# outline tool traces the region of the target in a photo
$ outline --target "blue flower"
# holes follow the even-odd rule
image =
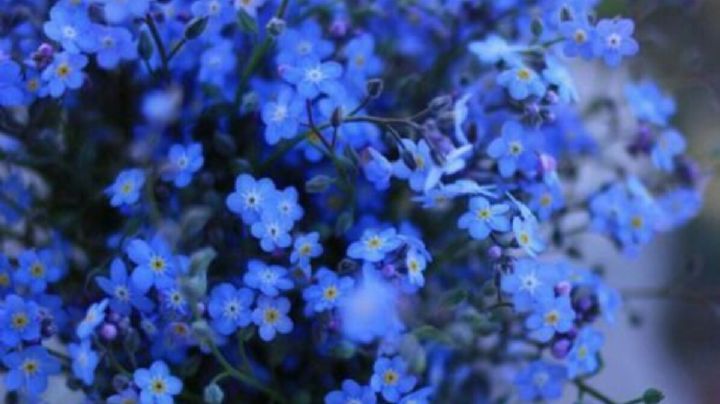
[[[535,304],[531,313],[524,323],[530,332],[530,337],[540,342],[547,342],[553,337],[556,332],[563,333],[570,331],[573,326],[575,314],[568,296],[563,295],[549,300],[541,301]]]
[[[556,89],[559,100],[565,103],[569,103],[577,101],[579,97],[571,74],[564,66],[556,60],[551,58],[547,58],[546,63],[546,67],[542,72],[542,76],[551,88]]]
[[[259,290],[265,295],[273,297],[278,295],[280,291],[288,290],[292,288],[293,284],[292,280],[288,278],[288,269],[275,265],[268,265],[261,261],[257,260],[250,260],[248,263],[248,269],[243,278],[244,283],[250,287]]]
[[[231,2],[218,0],[196,0],[191,5],[192,15],[199,18],[204,17],[208,18],[207,26],[205,30],[205,35],[210,36],[215,35],[222,30],[225,26],[234,22],[236,17],[236,14],[232,7]]]
[[[548,220],[552,214],[564,206],[564,200],[561,187],[559,183],[555,182],[550,184],[544,183],[536,183],[527,187],[527,191],[531,194],[531,199],[528,204],[530,209],[532,209],[540,220]]]
[[[427,266],[427,261],[425,256],[413,248],[409,248],[405,258],[405,265],[407,269],[408,281],[411,285],[419,287],[424,286],[425,282],[423,273]]]
[[[275,186],[271,180],[265,178],[257,180],[247,174],[242,174],[237,177],[235,184],[235,191],[228,196],[226,200],[226,204],[230,211],[241,216],[243,221],[247,224],[252,224],[260,218],[261,211],[272,198],[276,190]]]
[[[298,98],[292,89],[284,85],[279,91],[274,100],[267,103],[262,107],[261,114],[262,119],[266,126],[264,134],[266,140],[268,144],[273,145],[277,143],[282,139],[290,139],[298,135],[300,120],[303,116],[305,110],[305,106],[300,98]]]
[[[136,265],[132,273],[131,278],[133,283],[142,293],[154,286],[159,289],[166,287],[171,286],[173,282],[173,277],[178,269],[176,259],[166,242],[160,236],[156,236],[148,243],[141,239],[134,239],[129,242],[126,248],[126,252],[128,256]]]
[[[339,277],[333,272],[325,268],[320,268],[315,276],[317,283],[306,288],[303,292],[303,297],[311,308],[316,312],[320,312],[332,309],[337,306],[338,302],[345,297],[354,285],[354,280],[349,277]]]
[[[370,385],[375,392],[381,393],[382,397],[389,402],[396,402],[400,399],[401,395],[411,391],[417,381],[416,377],[408,374],[408,367],[406,362],[398,356],[392,358],[382,357],[378,358],[373,367],[373,374],[370,381]]]
[[[24,250],[18,258],[19,266],[14,278],[15,282],[22,285],[28,286],[33,293],[41,293],[46,289],[48,284],[59,280],[61,276],[61,271],[54,261],[51,250],[43,250],[36,252],[33,250]]]
[[[549,400],[557,399],[561,397],[565,382],[567,381],[567,371],[564,366],[551,364],[542,360],[538,360],[529,364],[516,375],[515,380],[515,384],[522,399],[526,401]]]
[[[564,54],[569,57],[581,57],[587,60],[591,59],[594,55],[593,50],[593,46],[595,35],[595,29],[590,23],[587,18],[577,18],[569,21],[565,21],[560,24],[560,32],[566,40],[565,41],[563,47]]]
[[[369,160],[363,165],[363,171],[367,180],[371,182],[375,187],[379,191],[385,190],[389,187],[391,178],[393,173],[393,165],[386,157],[372,147],[366,148],[370,156]]]
[[[41,75],[42,79],[46,86],[42,88],[40,94],[45,95],[49,94],[55,98],[59,97],[68,89],[77,89],[81,87],[84,81],[83,68],[87,65],[88,59],[84,55],[78,54],[72,54],[64,51],[63,53],[57,54],[50,65],[44,69]]]
[[[604,19],[598,22],[596,29],[596,33],[593,44],[593,50],[596,57],[603,59],[608,66],[615,67],[619,65],[623,57],[633,56],[638,52],[639,48],[638,44],[632,36],[634,31],[634,24],[632,20],[626,19]]]
[[[139,199],[141,190],[145,181],[145,175],[143,171],[139,169],[129,169],[120,172],[117,177],[114,183],[105,190],[105,192],[110,198],[110,202],[112,206],[117,207],[124,205],[134,205]]]
[[[81,52],[93,52],[97,45],[95,31],[95,26],[90,20],[85,9],[81,8],[74,10],[57,5],[51,8],[49,21],[45,22],[43,26],[44,33],[51,39],[59,43],[65,51],[73,54],[77,54]]]
[[[411,159],[412,157],[414,167],[408,167],[405,162],[401,159],[394,164],[394,174],[399,178],[408,180],[412,190],[417,191],[424,191],[426,181],[430,168],[435,165],[430,153],[430,149],[427,143],[422,139],[416,144],[412,141],[408,139],[402,139],[403,148],[408,154]]]
[[[140,404],[164,404],[173,402],[173,397],[182,391],[183,385],[181,380],[171,375],[168,366],[162,361],[155,361],[149,369],[142,368],[136,370],[133,374],[133,381],[140,389]]]
[[[78,338],[82,340],[88,338],[105,319],[105,312],[109,302],[108,298],[93,304],[88,308],[84,317],[76,328],[76,334]]]
[[[517,217],[513,218],[512,227],[515,239],[520,247],[529,255],[534,256],[543,251],[546,247],[539,233],[537,219],[533,216],[521,217]]]
[[[79,344],[72,343],[68,345],[68,351],[69,355],[72,359],[72,368],[73,374],[87,386],[91,386],[93,382],[95,370],[99,362],[98,354],[92,350],[90,340],[86,339]]]
[[[196,173],[204,165],[203,150],[202,145],[198,143],[191,143],[187,145],[175,144],[169,149],[167,165],[163,167],[162,175],[162,179],[174,183],[177,188],[185,188],[190,182],[194,173]]]
[[[214,330],[223,335],[229,335],[239,328],[244,327],[250,324],[252,319],[250,308],[254,299],[254,295],[252,291],[246,288],[236,288],[232,285],[228,283],[223,283],[214,287],[211,292],[209,300],[208,309],[209,314],[212,320],[211,324]]]
[[[530,310],[535,303],[549,301],[554,297],[554,288],[559,279],[556,279],[556,272],[554,268],[541,266],[538,262],[532,259],[521,259],[514,262],[512,272],[504,273],[501,279],[501,288],[503,292],[511,294],[515,309],[519,312],[525,312]]]
[[[347,379],[342,382],[342,390],[332,391],[325,396],[325,404],[345,404],[349,403],[366,404],[375,404],[377,400],[375,392],[368,386],[362,386],[350,379]]]
[[[226,83],[226,76],[236,68],[236,56],[233,47],[233,43],[228,40],[224,40],[204,51],[200,58],[200,69],[198,75],[198,80],[203,83],[211,84],[222,88]]]
[[[270,252],[290,246],[293,240],[288,232],[292,229],[293,223],[286,219],[281,217],[272,211],[268,210],[261,215],[261,219],[252,224],[251,229],[252,235],[260,240],[260,244],[263,251]]]
[[[125,264],[120,258],[116,258],[111,262],[110,273],[110,278],[102,277],[96,278],[97,285],[110,297],[109,307],[114,311],[122,315],[130,315],[132,306],[143,312],[148,312],[152,310],[154,306],[153,302],[148,298],[130,282]]]
[[[60,372],[60,363],[53,357],[41,345],[36,345],[22,350],[9,353],[2,358],[3,363],[8,370],[5,379],[4,386],[7,391],[20,391],[25,393],[34,398],[46,390],[48,382],[48,376],[56,374]]]
[[[322,30],[319,24],[312,20],[305,20],[299,30],[293,29],[286,29],[279,38],[278,43],[279,53],[277,57],[277,63],[281,65],[289,65],[296,64],[301,60],[311,58],[323,59],[329,56],[333,53],[334,49],[332,42],[322,39]]]
[[[532,95],[539,97],[544,97],[546,90],[546,86],[543,82],[541,77],[532,69],[522,65],[508,69],[498,75],[497,82],[508,90],[513,99],[520,101],[524,100]]]
[[[508,44],[506,40],[496,34],[490,34],[485,40],[472,42],[469,44],[468,48],[472,53],[476,55],[481,62],[486,65],[493,65],[501,61],[511,65],[519,63],[521,59],[520,56],[521,47]]]
[[[630,83],[625,88],[625,95],[629,103],[630,108],[639,120],[646,121],[657,125],[664,126],[668,124],[669,120],[676,112],[676,105],[674,99],[670,96],[663,94],[657,84],[650,80],[644,80],[638,83]]]
[[[135,0],[131,1],[123,0],[95,0],[104,5],[103,9],[104,11],[104,15],[108,22],[115,24],[116,23],[120,23],[129,17],[143,17],[149,8],[150,0]]]
[[[103,26],[97,30],[98,44],[96,52],[97,61],[99,66],[106,69],[114,69],[123,60],[132,60],[137,58],[137,48],[133,41],[131,33],[127,29],[120,27],[107,27]]]
[[[478,196],[470,199],[469,206],[469,210],[458,219],[458,226],[462,229],[468,229],[471,236],[475,239],[482,240],[488,237],[492,231],[505,232],[510,230],[510,222],[506,214],[510,208],[507,204],[492,204],[484,197]]]
[[[307,99],[311,99],[322,93],[329,95],[342,91],[342,87],[338,80],[342,75],[343,71],[342,66],[335,62],[322,62],[317,59],[311,58],[307,58],[301,60],[297,65],[287,66],[282,71],[282,77],[289,82],[296,85],[298,94]]]
[[[382,62],[374,53],[375,43],[374,39],[371,35],[366,33],[359,36],[351,40],[346,46],[344,50],[344,55],[347,59],[347,76],[357,84],[363,85],[367,77],[371,77],[379,73],[382,68]]]
[[[268,213],[273,216],[275,216],[281,220],[291,224],[299,220],[303,217],[304,212],[302,208],[298,203],[298,191],[293,187],[288,187],[281,191],[275,192],[271,200],[268,204],[269,206]]]
[[[320,256],[323,252],[323,248],[319,241],[319,233],[314,232],[303,235],[297,236],[294,241],[293,250],[290,256],[290,263],[297,264],[302,267],[309,265],[310,259]]]
[[[374,229],[369,229],[365,230],[360,240],[353,243],[348,247],[347,254],[350,258],[361,259],[370,262],[378,262],[384,259],[386,254],[396,249],[401,245],[401,241],[398,237],[395,228],[388,228],[381,231]]]
[[[22,341],[32,341],[40,338],[40,319],[37,304],[33,301],[25,301],[17,295],[11,294],[6,297],[4,301],[4,305],[0,311],[0,341],[7,347],[13,347]]]
[[[567,363],[568,375],[571,379],[579,376],[591,374],[597,370],[599,366],[598,353],[604,342],[603,334],[590,327],[586,327],[579,332],[573,343],[573,346],[566,359]]]
[[[487,152],[489,156],[497,161],[500,174],[504,177],[508,178],[514,175],[518,169],[526,172],[533,171],[537,165],[537,158],[534,145],[526,134],[522,125],[514,121],[508,121],[502,126],[501,136],[492,141],[487,148]]]
[[[0,106],[7,107],[11,107],[23,105],[25,104],[24,85],[21,73],[21,69],[18,64],[10,60],[0,60]]]
[[[659,134],[651,151],[651,158],[654,165],[658,168],[667,172],[672,172],[675,167],[675,158],[685,152],[686,146],[685,138],[677,131],[673,129],[667,129]]]
[[[293,328],[293,322],[287,315],[290,309],[290,303],[288,299],[283,297],[275,299],[263,295],[259,297],[256,309],[252,313],[253,322],[259,327],[259,336],[265,341],[269,341],[275,338],[276,333],[285,334],[289,333]]]

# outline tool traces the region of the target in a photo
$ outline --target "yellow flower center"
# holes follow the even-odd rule
[[[264,321],[269,324],[273,324],[277,322],[279,318],[279,313],[276,309],[272,308],[269,308],[264,310]]]
[[[25,359],[25,361],[21,364],[21,368],[24,373],[29,377],[34,376],[39,370],[39,363],[34,359]]]
[[[554,326],[559,322],[559,313],[554,310],[549,312],[545,315],[545,323],[549,325]]]
[[[71,70],[70,66],[66,63],[62,63],[57,67],[56,72],[57,76],[61,78],[65,78],[66,77],[70,74]]]
[[[16,330],[22,330],[28,325],[29,321],[27,314],[23,312],[19,312],[17,313],[16,313],[12,316],[11,321],[12,327]]]
[[[151,381],[151,391],[155,394],[160,395],[165,393],[167,387],[165,381],[160,378],[156,378]]]
[[[383,377],[384,383],[388,385],[395,385],[398,381],[399,378],[397,372],[391,369],[384,372]]]
[[[531,77],[531,71],[525,68],[522,68],[517,71],[516,75],[519,80],[526,81],[530,79]]]
[[[336,287],[334,286],[330,286],[326,288],[325,288],[323,292],[323,295],[326,300],[332,301],[336,299],[338,295],[338,291]]]
[[[43,264],[38,262],[33,264],[30,269],[30,273],[32,277],[36,278],[40,278],[44,276],[45,272],[45,268]]]

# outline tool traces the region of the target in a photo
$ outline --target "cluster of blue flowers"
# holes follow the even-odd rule
[[[586,383],[602,368],[600,322],[615,322],[622,296],[584,263],[577,236],[607,237],[622,251],[635,255],[659,233],[677,228],[696,216],[702,205],[703,170],[687,155],[685,137],[672,124],[676,103],[649,78],[628,84],[623,99],[605,101],[630,132],[604,136],[588,129],[594,111],[576,88],[569,64],[578,57],[612,68],[639,53],[632,20],[597,16],[597,0],[416,1],[160,0],[27,0],[4,3],[0,21],[0,231],[4,240],[0,254],[0,389],[28,402],[52,401],[59,382],[66,384],[87,402],[132,403],[209,402],[288,402],[371,403],[486,402],[497,396],[530,402],[559,399],[571,384],[585,397],[600,394]],[[587,163],[608,171],[589,179],[579,175]],[[631,166],[607,157],[615,145]]]

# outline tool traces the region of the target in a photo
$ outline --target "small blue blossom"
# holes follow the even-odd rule
[[[61,276],[61,270],[56,264],[50,250],[42,250],[38,252],[31,250],[24,250],[18,258],[19,266],[14,278],[16,283],[27,286],[34,293],[42,293],[47,287],[48,283],[52,283],[58,281]]]
[[[526,172],[534,170],[537,165],[537,157],[534,149],[534,145],[529,138],[522,125],[514,121],[508,121],[502,126],[501,136],[492,141],[487,148],[487,152],[489,156],[497,161],[499,170],[502,176],[507,178],[513,176],[518,169]]]
[[[282,139],[290,139],[298,135],[298,131],[300,124],[300,120],[304,115],[305,107],[301,99],[297,97],[293,90],[289,87],[283,86],[279,91],[275,99],[267,103],[262,107],[261,114],[262,119],[266,126],[264,134],[266,142],[271,145],[278,143]]]
[[[529,96],[534,95],[538,97],[544,97],[546,90],[546,86],[543,82],[541,77],[532,69],[522,65],[503,71],[498,77],[497,83],[507,88],[513,99],[520,101],[527,99]]]
[[[619,65],[623,57],[627,57],[635,55],[639,49],[638,44],[632,36],[634,31],[634,24],[632,20],[626,19],[604,19],[599,21],[596,27],[596,33],[593,44],[593,51],[596,57],[603,59],[608,66],[615,67]]]
[[[16,63],[10,60],[0,60],[0,106],[7,107],[19,106],[25,104],[25,99],[23,87],[23,83],[20,66]]]
[[[427,266],[427,261],[425,255],[420,253],[415,248],[409,248],[405,258],[405,263],[408,273],[408,280],[411,285],[418,287],[424,286],[425,282],[423,273]]]
[[[552,214],[564,206],[564,200],[560,184],[555,182],[550,184],[544,183],[538,183],[530,185],[527,189],[531,196],[528,206],[535,213],[539,219],[544,221],[549,219]]]
[[[231,41],[223,40],[206,50],[200,57],[200,69],[198,75],[198,79],[200,82],[214,85],[218,87],[223,87],[226,82],[225,78],[227,74],[233,71],[236,67],[237,59],[233,49],[233,45]]]
[[[93,383],[95,370],[99,362],[99,358],[96,352],[93,351],[91,345],[90,340],[86,339],[79,344],[72,343],[68,345],[68,351],[69,355],[72,359],[72,368],[73,374],[87,386],[91,386]]]
[[[211,324],[214,330],[223,335],[230,335],[240,328],[248,325],[252,322],[250,307],[254,299],[254,295],[252,291],[246,288],[236,288],[232,285],[228,283],[223,283],[214,287],[210,294],[208,309],[209,314],[212,320]]]
[[[252,315],[253,322],[258,326],[260,338],[265,341],[270,341],[275,338],[276,333],[285,334],[289,333],[293,328],[293,322],[287,315],[290,309],[290,303],[288,299],[283,297],[275,299],[265,296],[259,296],[257,306]]]
[[[542,360],[538,360],[529,364],[516,375],[515,382],[520,398],[526,401],[549,400],[559,399],[562,395],[564,385],[567,380],[567,371],[565,367],[560,365],[551,364]]]
[[[396,230],[392,227],[381,231],[374,229],[369,229],[365,230],[360,240],[353,243],[348,247],[347,254],[350,258],[361,259],[370,262],[378,262],[385,258],[386,254],[398,248],[401,244],[401,240],[398,238]]]
[[[673,129],[667,129],[659,134],[651,151],[651,158],[654,165],[658,168],[667,172],[672,172],[675,167],[675,157],[682,155],[685,151],[686,147],[686,142],[684,137],[677,131]]]
[[[303,297],[311,308],[316,312],[320,312],[332,309],[337,306],[338,302],[345,297],[354,285],[354,280],[349,277],[339,277],[333,272],[325,268],[320,268],[315,276],[317,280],[316,284],[310,286],[303,291]]]
[[[5,377],[4,386],[7,391],[17,391],[27,393],[30,397],[35,398],[47,389],[48,381],[48,377],[60,372],[60,364],[57,359],[51,356],[43,346],[35,345],[20,351],[16,351],[3,356],[2,361],[8,371]]]
[[[370,385],[374,391],[381,394],[383,398],[389,402],[398,402],[402,395],[412,390],[416,384],[417,380],[414,376],[408,374],[408,365],[403,359],[398,356],[392,358],[382,357],[377,359],[373,367],[373,374],[370,381]]]
[[[412,190],[417,191],[421,191],[425,190],[425,185],[430,169],[435,165],[430,153],[430,148],[425,140],[421,139],[417,144],[407,138],[402,140],[403,147],[413,161],[412,163],[414,167],[408,167],[405,162],[401,159],[394,164],[394,175],[401,179],[407,179]]]
[[[270,252],[290,246],[292,243],[292,238],[289,233],[294,223],[269,210],[262,214],[261,219],[252,224],[251,229],[252,235],[260,240],[260,245],[263,251]]]
[[[590,327],[586,327],[579,332],[573,343],[573,346],[566,359],[567,362],[568,376],[572,378],[579,376],[591,374],[597,370],[599,365],[598,353],[604,342],[604,337],[600,332]]]
[[[40,321],[37,304],[33,301],[25,301],[19,296],[12,294],[5,297],[3,308],[0,311],[0,341],[7,347],[11,347],[15,346],[22,341],[32,341],[40,338]]]
[[[568,296],[561,296],[549,300],[537,302],[530,315],[525,322],[526,327],[530,330],[530,337],[540,342],[547,342],[553,337],[556,332],[563,333],[570,331],[573,326],[573,322],[575,318],[575,314]]]
[[[535,303],[549,301],[554,297],[554,288],[558,280],[555,276],[556,272],[553,268],[544,267],[535,261],[530,259],[520,259],[515,262],[513,266],[512,272],[503,274],[501,281],[501,288],[503,292],[511,294],[515,309],[519,312],[525,312],[530,310]]]
[[[122,315],[129,315],[133,306],[141,312],[148,312],[152,310],[154,306],[153,302],[148,298],[130,281],[125,264],[120,258],[115,258],[112,262],[110,268],[110,278],[102,277],[96,278],[97,285],[110,297],[109,307],[114,311]]]
[[[81,87],[84,81],[84,77],[83,68],[87,65],[88,61],[86,56],[79,54],[73,54],[65,52],[56,55],[52,63],[44,69],[41,75],[43,81],[45,85],[41,90],[41,95],[50,95],[55,98],[59,97],[68,89],[77,89]]]
[[[98,39],[98,46],[96,52],[97,61],[99,66],[105,69],[115,69],[122,60],[132,60],[137,58],[137,48],[133,41],[131,33],[127,29],[120,27],[103,27],[98,29],[97,33]]]
[[[560,32],[565,39],[563,46],[563,51],[566,56],[571,57],[581,57],[589,61],[594,55],[593,50],[593,46],[595,35],[595,29],[590,23],[587,18],[577,18],[569,21],[565,21],[560,24]]]
[[[288,28],[279,38],[278,44],[279,52],[277,59],[278,64],[283,65],[290,65],[297,64],[299,61],[310,58],[324,59],[332,54],[334,50],[333,43],[322,38],[322,28],[316,21],[309,19],[304,21],[299,29]]]
[[[290,262],[303,267],[309,265],[310,259],[320,256],[323,252],[323,248],[319,241],[319,233],[314,232],[303,235],[297,236],[294,241],[293,250],[290,256]]]
[[[162,179],[166,181],[173,182],[176,187],[183,188],[187,186],[190,182],[194,173],[196,173],[204,165],[203,149],[201,144],[197,143],[191,143],[187,145],[175,144],[169,149],[167,165],[163,167],[162,175]]]
[[[263,209],[272,198],[276,190],[272,181],[265,178],[257,180],[246,174],[242,174],[237,177],[235,184],[235,191],[228,196],[226,200],[226,204],[230,211],[241,216],[243,221],[247,224],[252,224],[258,220]]]
[[[470,198],[469,206],[469,210],[458,219],[458,227],[462,229],[467,229],[474,239],[482,240],[488,237],[492,231],[505,232],[510,231],[510,221],[506,215],[510,208],[507,204],[492,204],[485,198],[481,196]]]
[[[105,192],[110,198],[111,206],[118,207],[124,205],[134,205],[139,199],[141,190],[145,182],[145,175],[143,171],[139,169],[129,169],[120,172],[114,183],[105,190]]]
[[[476,55],[483,64],[489,65],[493,65],[503,60],[506,64],[516,64],[521,60],[520,55],[521,47],[508,44],[506,40],[496,34],[490,34],[485,40],[479,41],[471,42],[468,47],[471,52]]]
[[[276,265],[268,265],[261,261],[257,260],[250,260],[248,263],[248,269],[243,278],[244,283],[251,288],[261,291],[265,295],[273,297],[277,296],[281,291],[290,290],[293,286],[293,282],[288,276],[289,274],[287,269]]]
[[[162,361],[155,361],[149,369],[141,368],[134,371],[133,376],[133,380],[140,390],[140,404],[161,404],[173,402],[173,397],[182,391],[183,385],[181,380],[171,375],[168,366]]]
[[[131,1],[123,0],[95,0],[103,5],[104,15],[108,22],[115,24],[116,23],[120,23],[124,21],[129,17],[143,17],[149,8],[150,0],[135,0]]]
[[[376,395],[372,388],[369,386],[362,386],[352,380],[348,379],[342,382],[342,390],[332,391],[325,396],[325,404],[346,404],[350,403],[367,404],[375,404],[377,400]]]
[[[105,319],[105,312],[109,302],[108,298],[93,304],[88,308],[84,317],[76,328],[76,334],[78,338],[82,340],[88,338]]]
[[[375,187],[379,191],[385,190],[389,187],[391,178],[393,173],[393,164],[379,152],[370,146],[367,150],[371,158],[363,165],[363,171],[367,180],[371,182]]]
[[[126,252],[128,256],[136,265],[132,273],[131,278],[134,286],[138,288],[142,293],[154,286],[159,289],[172,285],[174,273],[179,270],[177,261],[166,242],[159,236],[155,236],[149,243],[141,239],[134,239],[129,241],[126,248]]]
[[[663,126],[667,125],[670,119],[676,113],[676,105],[673,98],[663,93],[654,81],[648,80],[644,80],[638,83],[630,83],[625,88],[625,95],[628,101],[630,107],[637,119],[658,125]]]
[[[335,62],[321,62],[317,59],[309,58],[301,60],[297,65],[286,66],[282,73],[283,78],[292,84],[296,85],[298,94],[307,99],[311,99],[322,93],[329,95],[342,91],[342,87],[338,80],[342,76],[343,70],[342,66]]]
[[[50,19],[43,26],[43,30],[47,37],[59,43],[65,51],[73,54],[77,54],[81,52],[93,52],[97,45],[94,25],[90,20],[85,9],[81,8],[77,10],[74,10],[57,5],[50,10]]]
[[[289,223],[293,223],[299,220],[303,217],[304,212],[302,208],[298,203],[298,191],[293,187],[288,187],[281,191],[275,192],[269,204],[268,214],[275,216],[282,221]]]
[[[522,217],[517,217],[513,218],[512,225],[512,229],[518,244],[527,254],[534,256],[543,251],[546,247],[539,233],[537,220],[534,216]]]

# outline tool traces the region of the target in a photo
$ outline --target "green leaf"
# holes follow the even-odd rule
[[[257,22],[253,17],[243,10],[238,11],[238,24],[241,30],[246,33],[256,34],[259,32]]]
[[[446,293],[445,294],[442,299],[442,305],[449,308],[453,308],[455,307],[467,299],[469,295],[468,291],[464,287],[459,287]]]
[[[429,325],[422,325],[422,326],[415,328],[412,332],[419,340],[424,341],[432,341],[439,342],[444,344],[451,345],[453,340],[444,332],[433,326]]]

